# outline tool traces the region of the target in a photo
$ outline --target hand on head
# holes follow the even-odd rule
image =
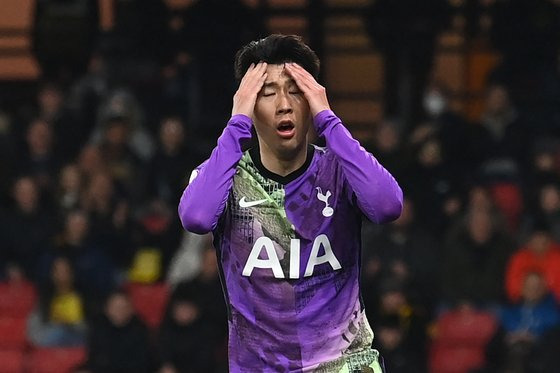
[[[286,71],[291,75],[299,88],[303,93],[309,104],[310,110],[313,116],[324,110],[330,110],[330,108],[326,93],[325,87],[321,86],[310,73],[298,64],[290,62],[285,64]]]
[[[256,102],[257,96],[263,85],[267,77],[267,63],[263,62],[259,62],[258,64],[251,64],[241,81],[238,89],[233,98],[233,103],[232,116],[238,114],[243,114],[249,117],[253,116],[254,107]]]

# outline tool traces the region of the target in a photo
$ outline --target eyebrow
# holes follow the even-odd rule
[[[266,82],[263,84],[263,88],[272,87],[277,87],[280,85],[276,82],[275,81],[271,82]],[[294,79],[290,79],[286,82],[289,84],[296,84]]]

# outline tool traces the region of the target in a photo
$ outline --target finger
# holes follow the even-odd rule
[[[299,65],[295,63],[290,63],[289,66],[289,71],[293,71],[296,75],[308,85],[311,87],[317,88],[321,86],[309,72]]]
[[[258,83],[262,77],[263,73],[266,72],[266,63],[262,62],[257,63],[259,64],[251,64],[250,71],[249,69],[240,83],[240,88],[251,87]]]
[[[300,89],[305,92],[311,90],[314,86],[312,81],[302,73],[292,67],[288,67],[287,69],[289,74],[290,74]]]

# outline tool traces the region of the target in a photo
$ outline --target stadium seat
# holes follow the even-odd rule
[[[29,282],[14,283],[2,282],[0,285],[0,317],[20,317],[27,316],[34,306],[37,298],[36,291],[33,285]]]
[[[0,349],[0,373],[20,373],[24,372],[24,354],[23,350],[11,349]]]
[[[459,308],[459,309],[446,312],[440,316],[436,322],[434,339],[430,351],[430,373],[466,373],[473,369],[482,367],[485,362],[485,347],[494,334],[497,328],[497,320],[491,313],[480,311],[470,308]]]
[[[436,324],[437,341],[449,345],[468,347],[484,347],[492,337],[497,327],[497,320],[491,313],[473,310],[452,310],[441,315]]]
[[[86,353],[85,348],[79,347],[73,348],[39,348],[32,350],[30,354],[28,372],[31,373],[71,373],[74,369],[77,366],[84,362],[86,357]]]
[[[26,347],[26,317],[0,317],[0,348],[5,349],[10,349],[21,350]]]
[[[472,369],[480,368],[484,363],[484,351],[475,347],[464,347],[450,346],[436,343],[432,348],[430,354],[430,373],[468,373]]]
[[[164,283],[148,284],[142,284],[130,283],[125,287],[130,295],[132,302],[140,318],[152,329],[156,329],[159,325],[162,319],[169,295],[169,290],[168,285]]]

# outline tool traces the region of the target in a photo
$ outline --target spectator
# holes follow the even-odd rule
[[[416,303],[420,302],[429,309],[436,303],[439,297],[439,281],[440,264],[438,260],[440,253],[440,248],[434,237],[419,225],[415,215],[413,202],[406,197],[403,202],[403,210],[400,217],[389,225],[384,227],[376,234],[367,234],[367,229],[364,229],[363,242],[364,250],[364,284],[365,288],[378,284],[386,278],[396,278],[404,284],[409,291],[411,299]]]
[[[38,119],[31,122],[26,132],[26,152],[20,156],[19,170],[33,177],[37,185],[45,196],[50,196],[54,188],[56,175],[58,172],[60,160],[55,152],[53,141],[54,141],[52,127],[43,120]]]
[[[107,172],[107,166],[105,163],[103,156],[99,147],[95,145],[88,145],[83,147],[78,158],[78,165],[81,173],[84,175],[85,181],[90,182],[94,175],[102,173]]]
[[[533,341],[541,337],[547,332],[560,325],[560,310],[554,299],[547,288],[546,282],[541,273],[535,272],[530,272],[524,278],[522,291],[520,301],[513,306],[504,308],[501,313],[501,321],[505,331],[509,334],[508,338],[508,342],[513,343],[518,340]]]
[[[385,330],[385,334],[383,340],[376,341],[374,338],[374,343],[377,344],[395,354],[395,357],[402,358],[409,361],[405,365],[412,362],[417,363],[416,369],[419,373],[426,372],[426,344],[427,338],[426,331],[428,316],[423,310],[410,303],[408,295],[405,291],[402,283],[398,280],[394,278],[386,278],[381,283],[379,289],[379,301],[376,307],[369,307],[369,312],[373,312],[372,322],[374,325],[387,323],[390,320],[389,330]],[[403,362],[395,361],[395,367],[399,367]],[[391,330],[391,328],[398,325],[398,331]]]
[[[556,242],[560,242],[560,184],[551,181],[540,186],[534,191],[537,196],[537,204],[531,212],[525,217],[522,229],[520,231],[520,237],[524,240],[526,240],[533,226],[540,220],[544,221],[546,225],[550,228],[550,232],[552,239]]]
[[[12,118],[8,113],[0,108],[0,205],[6,206],[8,203],[8,198],[11,181],[17,169],[16,154],[16,135]]]
[[[467,180],[472,173],[477,158],[477,154],[471,152],[470,146],[471,130],[470,126],[467,122],[451,105],[451,92],[444,84],[438,81],[432,81],[423,92],[423,98],[422,102],[425,121],[412,130],[410,136],[410,141],[414,146],[422,143],[430,137],[436,138],[440,143],[443,156],[447,163],[457,166],[460,171],[455,171],[454,178],[463,180]]]
[[[507,294],[510,300],[514,302],[519,301],[522,295],[523,282],[528,273],[536,271],[542,273],[545,279],[547,287],[549,288],[557,300],[560,300],[560,258],[560,245],[552,239],[550,232],[550,228],[544,221],[540,220],[535,222],[531,233],[525,245],[511,256],[507,265],[505,276]]]
[[[101,373],[115,372],[124,373],[150,373],[154,371],[154,362],[148,329],[136,315],[128,295],[121,291],[115,291],[109,295],[105,303],[103,314],[97,319],[91,323],[87,346],[88,350],[86,362],[78,372]]]
[[[61,255],[67,258],[71,263],[76,272],[75,276],[77,285],[94,301],[101,299],[107,295],[114,287],[117,281],[117,272],[112,261],[103,250],[97,247],[92,241],[90,231],[90,221],[88,216],[84,211],[76,209],[69,212],[65,217],[62,231],[52,248],[51,252],[47,253],[41,260],[48,265],[55,258]]]
[[[133,243],[131,239],[132,225],[128,203],[118,195],[112,177],[106,173],[98,173],[93,175],[86,188],[82,197],[81,206],[89,215],[91,224],[90,228],[92,243],[98,247],[104,249],[106,254],[111,258],[113,262],[119,269],[124,270],[129,266],[133,251]]]
[[[206,315],[198,300],[204,291],[191,283],[182,283],[175,288],[168,304],[165,316],[159,331],[158,346],[160,365],[159,373],[211,372],[215,372],[216,360],[216,347],[220,341],[218,331],[219,327],[205,318]]]
[[[177,205],[179,196],[188,181],[184,170],[191,170],[201,162],[199,155],[192,150],[192,140],[186,132],[184,126],[180,118],[176,117],[166,117],[162,119],[159,130],[159,143],[156,152],[149,165],[149,175],[147,179],[150,184],[150,196],[161,200],[170,206]]]
[[[455,212],[451,206],[457,203],[458,188],[452,165],[444,158],[441,142],[435,137],[429,137],[414,147],[414,159],[407,171],[402,182],[409,198],[414,202],[417,220],[423,224],[425,228],[431,230],[434,235],[441,235],[450,219],[447,215]]]
[[[107,94],[104,101],[100,105],[97,114],[97,123],[91,135],[90,142],[94,144],[104,143],[107,127],[114,119],[126,124],[128,132],[125,138],[127,147],[137,157],[143,161],[146,161],[152,157],[154,150],[154,142],[150,133],[146,127],[145,122],[145,115],[143,107],[132,92],[126,88],[116,89]]]
[[[36,310],[30,314],[27,327],[27,336],[33,345],[43,347],[59,347],[80,346],[85,343],[86,330],[85,303],[81,292],[77,290],[74,281],[74,270],[69,259],[59,256],[52,263],[51,271],[47,285],[41,292],[38,306]]]
[[[53,134],[53,142],[57,155],[61,158],[71,160],[76,156],[79,150],[85,143],[92,128],[87,126],[79,120],[75,112],[70,109],[67,100],[66,93],[60,85],[54,82],[45,82],[39,87],[37,95],[37,110],[36,117],[46,122],[51,126]]]
[[[548,290],[543,275],[535,271],[527,274],[523,281],[523,287],[520,300],[513,305],[504,307],[499,311],[501,326],[489,347],[489,361],[487,365],[487,372],[503,371],[508,372],[533,372],[529,369],[530,365],[540,365],[540,363],[530,364],[534,359],[534,355],[539,353],[540,343],[545,340],[547,335],[560,325],[560,310]]]
[[[399,180],[403,177],[406,160],[403,161],[404,156],[402,138],[402,130],[399,124],[394,121],[386,119],[378,123],[373,134],[373,140],[370,146],[372,154],[375,154],[379,162]]]
[[[512,102],[507,88],[503,85],[494,84],[487,87],[485,109],[482,115],[479,128],[473,143],[475,147],[473,153],[481,157],[482,162],[480,171],[489,181],[502,180],[516,180],[527,173],[528,165],[530,161],[531,146],[533,142],[531,130],[523,120]]]
[[[118,116],[109,118],[105,125],[102,141],[99,146],[105,164],[113,179],[127,196],[133,200],[139,202],[144,195],[144,178],[142,172],[144,164],[134,152],[128,143],[131,129],[129,121],[125,117]]]
[[[443,300],[450,302],[461,302],[465,301],[483,307],[492,306],[504,300],[503,281],[505,267],[512,248],[512,244],[505,231],[501,229],[489,211],[482,209],[470,209],[462,221],[450,231],[444,245],[442,268]]]
[[[0,234],[2,245],[2,254],[6,256],[5,260],[16,265],[23,270],[26,277],[36,281],[36,272],[37,260],[44,252],[50,243],[53,236],[54,226],[49,212],[41,205],[39,191],[35,182],[30,176],[24,176],[17,179],[13,186],[12,195],[15,203],[12,209],[4,210],[0,226]]]
[[[412,123],[421,118],[422,93],[426,87],[431,69],[435,50],[437,37],[447,25],[450,13],[450,8],[445,0],[434,0],[427,2],[420,2],[413,0],[398,1],[386,0],[377,0],[366,12],[365,20],[367,32],[375,47],[382,51],[384,59],[385,91],[384,98],[385,114],[392,117],[400,115],[406,129],[410,128]]]
[[[376,321],[376,335],[374,341],[374,347],[379,350],[384,359],[385,367],[390,373],[406,373],[415,372],[420,373],[428,371],[422,366],[422,360],[418,355],[414,346],[405,345],[405,333],[399,319],[396,315],[389,315]]]
[[[62,212],[66,212],[74,209],[78,207],[80,202],[80,198],[83,191],[84,182],[82,173],[76,164],[71,163],[63,167],[60,172],[59,176],[57,189],[55,193],[55,205],[58,210]]]

